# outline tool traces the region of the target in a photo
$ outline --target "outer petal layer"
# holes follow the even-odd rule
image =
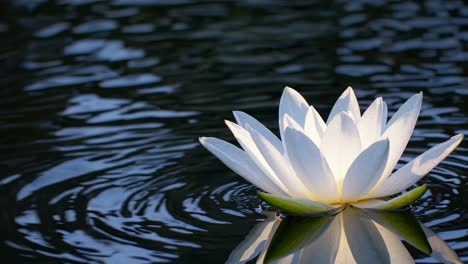
[[[383,138],[388,138],[390,141],[389,159],[383,174],[379,182],[382,182],[391,173],[401,156],[408,143],[415,126],[420,111],[422,100],[422,93],[413,96],[408,99],[391,118],[383,134]]]
[[[283,147],[281,142],[279,138],[272,132],[261,123],[253,117],[243,112],[239,111],[233,111],[234,116],[238,124],[245,129],[249,126],[264,136],[280,153],[283,153]]]
[[[268,176],[272,182],[279,187],[286,193],[291,196],[291,193],[284,185],[282,181],[271,168],[256,145],[248,131],[236,124],[226,120],[227,127],[228,126],[239,143],[254,163],[262,170],[264,174]]]
[[[417,182],[436,166],[452,152],[463,140],[463,135],[459,134],[446,141],[431,148],[402,167],[380,184],[370,196],[373,197],[380,197],[392,195],[400,192],[408,188]]]
[[[255,165],[246,153],[237,147],[225,141],[215,138],[206,138],[204,137],[200,139],[201,144],[222,161],[225,165],[248,181],[265,191],[278,195],[285,195],[285,193],[277,186]]]

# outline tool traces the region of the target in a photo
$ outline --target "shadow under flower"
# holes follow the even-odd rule
[[[267,217],[264,221],[256,225],[247,236],[233,251],[226,263],[252,263],[256,258],[256,263],[410,263],[414,263],[414,259],[404,245],[402,240],[443,263],[462,263],[454,251],[436,234],[421,224],[410,211],[386,212],[362,210],[348,206],[340,212],[334,215],[327,215],[316,217],[305,217],[289,216],[283,219],[271,212],[266,213]]]

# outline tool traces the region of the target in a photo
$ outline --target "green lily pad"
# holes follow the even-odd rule
[[[306,218],[302,217],[289,217],[283,220],[277,230],[268,248],[265,258],[265,263],[270,263],[292,254],[304,247],[308,242],[313,240],[319,236],[329,225],[335,216],[325,215],[327,216],[315,217],[311,218],[311,217]]]
[[[278,196],[269,194],[262,192],[257,193],[265,202],[274,207],[286,213],[297,215],[313,215],[325,213],[329,211],[334,210],[335,208],[319,202],[315,202],[310,200],[304,199],[299,199],[287,197]]]

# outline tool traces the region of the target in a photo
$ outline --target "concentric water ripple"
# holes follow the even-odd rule
[[[335,1],[328,3],[317,1],[219,1],[215,2],[142,0],[130,1],[57,0],[53,1],[3,1],[0,10],[0,74],[0,126],[2,130],[0,191],[2,254],[9,263],[43,262],[48,263],[222,263],[255,223],[263,219],[255,188],[226,168],[198,144],[198,136],[214,136],[234,141],[222,120],[232,118],[230,110],[245,110],[277,131],[277,107],[283,85],[295,86],[325,117],[334,101],[348,84],[354,87],[364,108],[377,96],[383,96],[392,114],[412,93],[423,91],[424,99],[420,120],[400,165],[454,134],[468,134],[468,118],[466,77],[468,46],[468,6],[460,1],[425,1],[419,4],[401,1]],[[413,209],[419,219],[449,243],[463,261],[468,261],[467,170],[467,144],[463,144],[423,180],[431,189]],[[416,250],[411,251],[421,264],[435,262]]]

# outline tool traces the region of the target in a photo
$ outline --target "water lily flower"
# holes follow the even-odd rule
[[[295,214],[311,214],[331,211],[342,205],[349,204],[356,207],[389,210],[405,207],[424,194],[428,187],[423,185],[399,196],[392,197],[409,188],[423,177],[454,150],[463,139],[463,135],[457,135],[433,147],[392,173],[406,146],[414,129],[420,111],[422,100],[422,93],[412,95],[387,122],[387,106],[380,96],[362,114],[353,89],[350,87],[338,98],[325,122],[317,111],[294,89],[286,87],[280,100],[279,115],[280,140],[277,136],[253,117],[243,112],[233,111],[237,123],[226,121],[226,123],[243,149],[220,139],[209,137],[200,137],[200,143],[232,170],[262,190],[259,194],[261,198],[271,205],[285,212]]]

